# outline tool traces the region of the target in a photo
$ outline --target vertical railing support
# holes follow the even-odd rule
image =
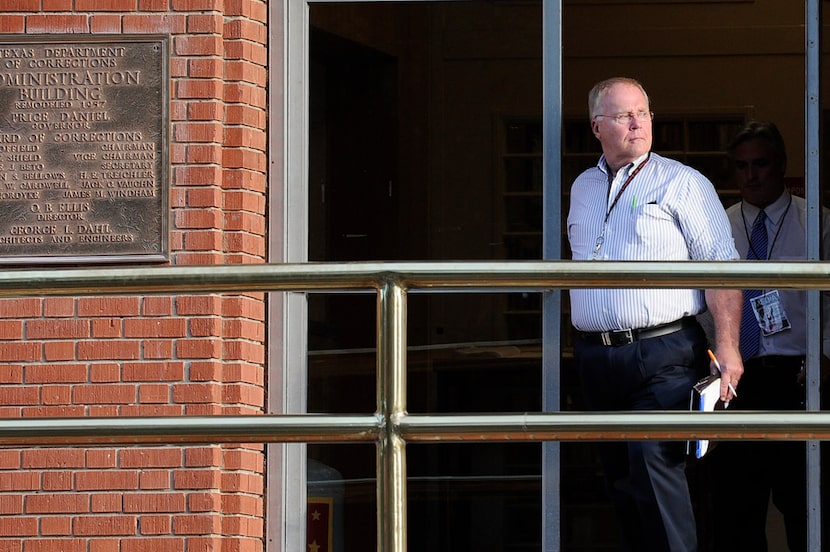
[[[397,279],[388,278],[383,280],[378,290],[377,311],[377,413],[383,420],[383,430],[377,444],[377,531],[379,552],[406,552],[406,459],[405,442],[400,436],[397,418],[406,410],[406,293]]]

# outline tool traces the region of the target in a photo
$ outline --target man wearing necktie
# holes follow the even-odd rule
[[[714,550],[767,551],[766,524],[770,499],[784,517],[788,547],[792,551],[807,551],[806,446],[803,441],[729,441],[719,443],[706,459],[712,479],[712,514],[707,518],[714,528],[711,542]],[[751,122],[738,133],[727,148],[743,201],[727,209],[736,246],[743,259],[802,260],[806,258],[806,208],[804,199],[791,194],[785,187],[786,152],[783,138],[774,123]],[[802,290],[745,290],[740,340],[744,369],[737,395],[728,410],[796,410],[805,408],[804,363],[806,351],[806,292]],[[830,259],[830,216],[825,208],[823,212],[822,258]],[[830,332],[824,331],[825,351]]]

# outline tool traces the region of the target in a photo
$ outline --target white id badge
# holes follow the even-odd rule
[[[778,290],[772,290],[752,299],[751,304],[753,312],[764,335],[767,336],[789,329],[791,326],[786,314],[780,301]]]

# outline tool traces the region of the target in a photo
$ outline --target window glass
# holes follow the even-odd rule
[[[541,92],[541,2],[477,2],[310,4],[309,260],[316,261],[415,260],[443,261],[541,258]],[[539,411],[541,407],[541,302],[538,295],[510,293],[408,294],[407,408],[411,412],[488,412]],[[541,535],[540,444],[413,444],[407,447],[409,548],[416,550],[494,549],[521,550],[539,546]],[[374,294],[310,294],[308,411],[354,413],[375,411],[375,298]],[[373,550],[375,494],[375,459],[373,447],[309,446],[309,457],[344,478],[345,550]],[[362,516],[360,537],[348,529],[355,516]]]
[[[804,6],[800,3],[739,1],[697,3],[601,1],[564,3],[562,28],[562,105],[542,106],[542,3],[501,0],[486,2],[424,2],[314,3],[310,5],[309,259],[313,261],[541,259],[542,236],[543,178],[542,119],[545,108],[562,116],[562,216],[567,216],[569,185],[582,170],[596,163],[601,152],[587,120],[586,95],[596,81],[619,74],[635,77],[647,87],[654,112],[654,151],[696,167],[714,183],[725,207],[740,199],[724,150],[733,133],[749,119],[775,120],[785,137],[788,151],[787,183],[796,194],[805,191],[804,126]],[[408,407],[411,412],[539,411],[541,403],[541,296],[532,293],[410,294],[408,298]],[[542,513],[539,444],[408,445],[410,549],[455,550],[482,539],[481,549],[540,550]],[[375,410],[375,297],[371,294],[310,294],[308,412],[369,412]],[[595,453],[590,443],[562,443],[561,538],[564,550],[614,548],[617,543]],[[372,446],[310,445],[309,458],[344,478],[343,504],[369,537],[345,536],[346,550],[374,547],[375,458]],[[577,378],[570,364],[573,337],[563,294],[561,392],[563,410],[583,410]],[[783,537],[772,512],[769,529],[771,543]],[[706,483],[693,464],[690,470],[693,485]],[[637,26],[621,40],[621,26]],[[563,234],[563,257],[568,258],[567,240]],[[559,53],[554,43],[543,51]],[[723,21],[741,22],[725,28]]]

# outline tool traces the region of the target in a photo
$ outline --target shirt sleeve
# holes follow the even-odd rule
[[[711,182],[696,170],[690,169],[683,177],[684,183],[678,189],[675,205],[677,219],[686,240],[691,260],[710,261],[736,260],[740,258],[735,246],[730,224],[724,208]]]

